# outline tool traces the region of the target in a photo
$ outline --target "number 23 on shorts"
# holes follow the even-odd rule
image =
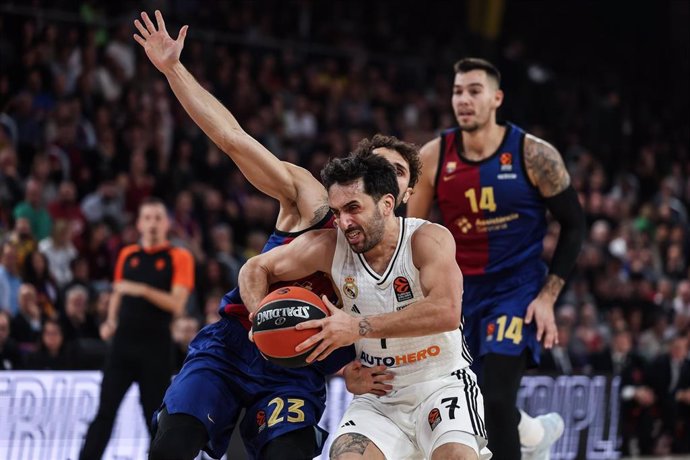
[[[305,419],[305,415],[302,409],[305,400],[293,398],[287,398],[287,414],[282,414],[285,407],[285,400],[279,397],[276,397],[269,402],[268,405],[271,409],[271,414],[268,420],[268,428],[284,421],[294,423],[303,422]]]
[[[515,345],[519,345],[521,342],[523,337],[522,333],[524,321],[522,317],[502,315],[488,324],[486,332],[486,340],[489,341],[494,340],[497,342],[501,342],[504,340],[512,340]]]

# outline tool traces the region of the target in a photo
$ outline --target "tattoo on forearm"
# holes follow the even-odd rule
[[[567,188],[570,184],[570,178],[560,155],[557,150],[547,143],[539,139],[528,136],[525,141],[524,155],[526,168],[536,183],[543,196],[548,197],[554,196]]]
[[[360,320],[359,325],[359,335],[363,337],[364,337],[373,330],[372,326],[369,322],[368,318],[364,318]]]
[[[355,433],[351,433],[347,434],[344,434],[338,437],[334,442],[330,450],[330,458],[336,459],[343,454],[350,453],[363,454],[370,442],[372,441],[363,435]]]
[[[552,274],[548,276],[546,281],[542,289],[542,291],[551,295],[555,298],[559,295],[565,283],[564,279]]]

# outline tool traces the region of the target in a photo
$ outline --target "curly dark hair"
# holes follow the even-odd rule
[[[372,155],[374,150],[378,148],[387,148],[398,152],[405,160],[408,164],[410,175],[409,187],[414,187],[419,180],[422,165],[419,154],[419,147],[414,144],[402,141],[394,136],[388,136],[381,134],[376,134],[370,139],[364,139],[359,142],[355,149],[351,154],[353,156],[365,156]]]

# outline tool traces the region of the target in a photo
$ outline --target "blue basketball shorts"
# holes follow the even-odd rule
[[[247,332],[238,320],[225,318],[202,329],[191,343],[187,358],[180,372],[173,380],[165,395],[163,404],[170,414],[182,413],[194,416],[204,424],[209,435],[209,442],[204,450],[214,458],[220,458],[227,450],[232,431],[237,423],[242,409],[247,410],[240,426],[241,435],[250,458],[257,458],[265,444],[275,438],[291,431],[310,426],[316,427],[325,409],[325,381],[327,373],[336,371],[354,358],[354,349],[340,349],[319,367],[314,365],[295,369],[282,368],[267,361],[248,338]],[[318,427],[320,438],[325,440],[327,433]]]
[[[544,283],[546,272],[544,265],[539,264],[534,266],[521,268],[514,274],[466,276],[464,280],[463,309],[464,325],[463,330],[467,344],[474,360],[472,368],[479,375],[482,356],[491,353],[510,356],[517,356],[527,349],[534,364],[539,364],[540,346],[536,336],[536,322],[526,325],[524,321],[528,306],[536,298]]]

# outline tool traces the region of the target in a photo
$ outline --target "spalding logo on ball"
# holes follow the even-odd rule
[[[306,321],[324,318],[330,314],[328,308],[318,296],[308,289],[296,286],[278,288],[266,296],[261,302],[253,320],[253,340],[260,351],[269,361],[290,368],[307,366],[305,359],[318,344],[300,353],[295,351],[295,347],[313,335],[319,332],[317,328],[301,330],[294,329],[296,325]]]

